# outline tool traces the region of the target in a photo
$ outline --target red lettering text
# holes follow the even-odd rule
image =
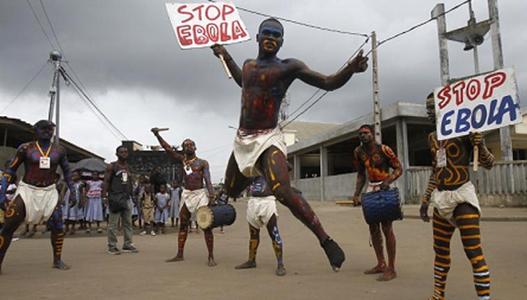
[[[483,99],[487,99],[491,97],[493,95],[494,89],[500,86],[505,82],[506,78],[506,74],[503,72],[498,72],[489,75],[485,77],[485,90],[483,94]]]
[[[446,86],[442,89],[441,89],[439,93],[437,94],[437,98],[441,99],[440,100],[439,104],[438,104],[440,109],[444,108],[449,103],[451,99],[450,90],[450,86]]]
[[[469,81],[467,85],[467,90],[466,95],[467,93],[467,98],[472,101],[476,99],[479,96],[481,88],[481,85],[479,81],[475,79],[473,79]]]

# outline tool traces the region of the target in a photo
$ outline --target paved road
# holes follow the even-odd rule
[[[138,254],[106,255],[105,237],[69,238],[65,242],[64,259],[74,267],[66,272],[51,269],[51,253],[48,239],[23,239],[13,243],[4,263],[3,273],[0,277],[0,299],[228,299],[417,299],[426,299],[432,292],[432,267],[433,259],[431,225],[412,218],[395,224],[398,246],[398,278],[390,282],[378,283],[373,276],[362,275],[362,271],[375,264],[373,250],[369,246],[367,227],[358,208],[340,207],[333,204],[313,204],[326,229],[344,248],[348,259],[340,273],[332,272],[322,251],[313,235],[289,213],[285,207],[279,206],[279,225],[285,244],[285,262],[288,274],[280,278],[274,275],[274,256],[268,235],[263,233],[258,256],[258,268],[250,270],[234,270],[234,266],[247,258],[248,230],[245,220],[245,203],[236,203],[238,215],[237,223],[225,229],[225,234],[215,234],[217,266],[213,268],[206,267],[206,250],[202,234],[190,234],[186,249],[185,262],[165,263],[164,259],[175,255],[177,235],[173,233],[156,236],[135,236],[135,244],[142,251]],[[506,300],[524,299],[527,292],[527,243],[525,222],[483,222],[482,227],[484,248],[491,270],[493,299]],[[452,254],[453,262],[447,286],[448,299],[476,299],[469,263],[465,258],[457,232],[454,237]]]

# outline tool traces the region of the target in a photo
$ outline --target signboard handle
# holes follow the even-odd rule
[[[478,146],[474,146],[473,151],[473,171],[478,171],[479,159],[479,150]]]
[[[220,53],[219,58],[221,61],[225,72],[229,79],[232,79],[232,75],[223,56],[223,54],[222,56]]]

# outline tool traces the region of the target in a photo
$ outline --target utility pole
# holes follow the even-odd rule
[[[444,11],[444,3],[437,4],[432,11],[432,17],[436,19],[438,27],[439,47],[441,67],[441,82],[443,86],[451,82],[449,71],[449,62],[447,44],[447,39],[465,44],[464,50],[473,50],[474,66],[476,75],[480,74],[478,51],[477,47],[483,43],[485,34],[490,31],[494,64],[494,70],[502,69],[504,67],[501,37],[499,29],[499,17],[498,13],[497,0],[488,0],[489,19],[480,22],[476,22],[472,8],[471,0],[469,3],[469,11],[470,17],[467,26],[447,32]],[[500,141],[501,159],[507,161],[513,161],[512,146],[512,142],[510,132],[510,128],[507,126],[499,129],[500,137]]]
[[[493,52],[494,68],[495,70],[502,69],[504,66],[503,54],[502,49],[501,36],[499,28],[499,17],[497,4],[497,0],[488,0],[488,4],[489,16],[491,23],[490,27],[492,47]],[[512,144],[510,131],[510,127],[506,126],[499,129],[500,135],[500,146],[501,150],[502,160],[509,161],[513,161]]]
[[[379,98],[378,68],[377,49],[378,46],[376,36],[376,32],[372,31],[371,35],[372,43],[372,82],[373,92],[372,90],[373,98],[373,112],[374,132],[375,141],[378,145],[382,143],[381,126],[381,110]]]
[[[54,112],[55,110],[55,119],[56,129],[54,138],[55,142],[59,142],[60,134],[59,136],[60,122],[60,84],[61,68],[60,64],[62,60],[62,54],[58,51],[54,50],[49,54],[50,60],[49,58],[50,63],[54,64],[55,69],[52,84],[49,92],[50,100],[50,104],[48,118],[49,121],[53,122]]]

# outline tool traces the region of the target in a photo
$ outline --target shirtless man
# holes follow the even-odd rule
[[[380,190],[388,190],[390,186],[402,173],[402,167],[397,157],[391,148],[386,145],[376,143],[374,137],[374,130],[373,126],[365,124],[359,128],[359,137],[361,144],[354,151],[353,162],[357,171],[357,176],[356,187],[353,199],[354,205],[360,205],[360,195],[365,184],[367,174],[369,183],[365,192],[372,192]],[[391,220],[385,220],[380,223],[373,224],[369,224],[370,234],[373,246],[377,259],[377,265],[371,269],[364,272],[366,274],[383,274],[376,280],[381,281],[389,281],[396,277],[395,265],[396,245],[396,240]],[[381,227],[386,240],[386,245],[388,257],[388,265],[385,261],[383,247],[383,240],[381,232]],[[390,168],[394,171],[390,175]]]
[[[160,136],[158,128],[152,128],[151,130],[167,153],[174,159],[182,162],[184,166],[185,176],[184,174],[183,190],[181,197],[182,204],[179,212],[180,226],[178,237],[178,251],[176,256],[166,261],[169,262],[175,262],[184,260],[184,248],[188,233],[191,215],[196,213],[197,209],[203,206],[207,206],[214,196],[214,192],[210,177],[209,165],[207,161],[197,157],[195,152],[196,148],[195,143],[189,139],[185,139],[182,144],[183,154],[174,150],[170,144],[169,144]],[[216,265],[213,254],[213,243],[214,239],[212,229],[205,229],[204,236],[208,251],[208,266],[212,267]]]
[[[48,221],[48,225],[51,230],[51,242],[53,250],[53,268],[61,270],[67,270],[71,268],[62,261],[61,256],[64,237],[64,227],[62,209],[55,183],[56,179],[56,172],[59,165],[62,169],[65,180],[70,191],[74,191],[74,187],[65,149],[59,144],[51,141],[56,126],[51,121],[41,120],[34,125],[36,137],[35,141],[22,144],[6,170],[2,175],[10,184],[20,165],[24,164],[25,174],[17,189],[14,200],[10,202],[8,206],[4,207],[6,191],[3,184],[0,193],[0,207],[5,210],[5,225],[0,233],[0,273],[3,260],[12,238],[14,231],[23,223],[37,224],[43,221]],[[69,199],[70,205],[75,205],[75,193],[71,192]]]
[[[431,300],[444,300],[447,276],[450,268],[450,242],[456,228],[458,228],[465,253],[472,266],[474,284],[479,300],[490,300],[490,278],[489,269],[482,251],[479,224],[481,211],[475,189],[469,178],[469,165],[473,148],[478,146],[479,154],[479,163],[486,169],[492,168],[494,161],[494,157],[485,145],[485,141],[480,133],[439,141],[436,132],[431,132],[428,139],[432,160],[432,172],[426,192],[422,199],[420,214],[423,221],[429,222],[428,209],[431,202],[434,208],[433,217],[433,235],[435,256],[434,265],[434,292]],[[432,93],[427,97],[426,106],[429,119],[435,122],[435,114],[434,97]]]
[[[326,90],[334,90],[344,85],[354,73],[366,71],[368,58],[362,56],[362,51],[341,70],[330,76],[326,76],[310,69],[299,59],[281,59],[276,56],[283,42],[283,26],[278,20],[271,18],[263,21],[259,27],[256,39],[259,46],[257,59],[247,59],[241,70],[224,47],[219,45],[213,46],[214,55],[223,57],[235,81],[242,89],[242,103],[239,127],[235,141],[234,151],[229,160],[225,177],[225,187],[229,197],[237,197],[251,182],[251,177],[261,175],[265,176],[276,198],[290,209],[292,213],[316,235],[328,258],[333,270],[338,271],[345,259],[342,249],[325,232],[318,218],[306,200],[298,193],[291,189],[287,166],[286,147],[278,122],[279,108],[288,88],[296,78],[308,84]]]

